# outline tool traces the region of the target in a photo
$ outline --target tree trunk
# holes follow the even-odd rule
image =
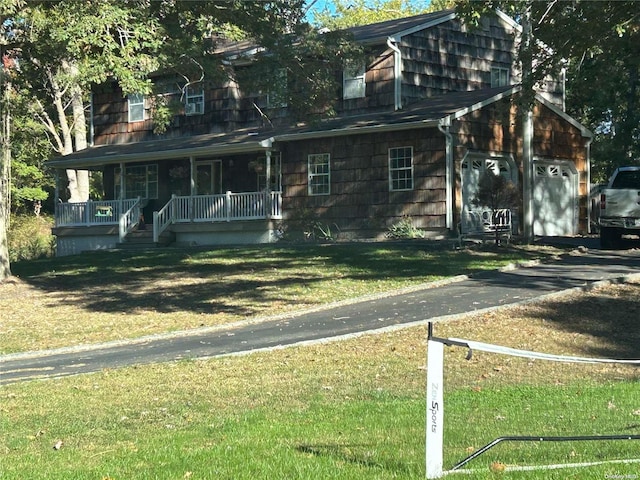
[[[79,85],[75,84],[71,87],[72,94],[71,101],[74,121],[73,126],[73,131],[75,146],[75,151],[80,151],[87,148],[87,138],[86,119],[81,89]],[[86,202],[89,198],[90,187],[89,180],[89,170],[76,170],[76,186],[78,195],[82,202]],[[71,71],[77,75],[77,68],[73,67]]]
[[[53,72],[49,72],[49,79],[54,98],[54,104],[57,114],[61,135],[61,143],[63,147],[62,155],[67,155],[77,150],[86,148],[86,127],[80,86],[76,84],[69,86],[72,92],[71,104],[73,111],[73,126],[69,125],[65,108],[63,88],[59,83]],[[84,202],[88,200],[89,194],[89,177],[87,171],[67,170],[69,202]],[[77,68],[64,61],[61,68],[72,78],[77,72]],[[74,148],[74,138],[76,142],[76,148]],[[82,138],[78,132],[82,132]],[[80,137],[80,144],[77,143]]]
[[[2,103],[0,103],[1,113],[1,142],[2,154],[0,158],[0,266],[0,283],[11,276],[7,233],[9,225],[10,213],[10,173],[11,161],[10,138],[10,115],[8,97],[11,87],[9,82],[3,81]]]

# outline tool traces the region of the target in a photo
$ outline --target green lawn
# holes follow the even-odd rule
[[[0,480],[44,479],[113,480],[166,479],[420,479],[425,477],[425,391],[426,327],[422,326],[335,342],[238,356],[107,370],[94,374],[0,386]],[[357,254],[317,246],[312,248],[322,260],[307,274],[308,258],[296,259],[295,249],[249,249],[252,258],[242,260],[237,250],[158,253],[155,262],[152,255],[99,253],[93,265],[78,257],[15,266],[22,280],[0,287],[4,309],[8,293],[32,294],[12,301],[37,302],[48,307],[34,323],[52,337],[59,331],[61,299],[91,297],[75,306],[90,324],[98,313],[109,314],[118,330],[127,330],[133,313],[116,315],[116,307],[108,302],[101,311],[92,294],[102,285],[105,298],[138,286],[144,287],[137,304],[150,315],[202,315],[201,306],[210,302],[218,282],[259,281],[267,270],[280,270],[283,262],[306,265],[299,274],[312,276],[316,296],[331,284],[337,270],[352,285],[365,283],[357,295],[376,291],[379,282],[393,282],[394,288],[410,286],[463,258],[449,251],[437,252],[403,246],[391,247],[391,259],[376,258],[375,246],[366,246]],[[522,433],[546,435],[570,431],[574,434],[640,433],[640,376],[636,368],[616,366],[580,366],[580,370],[542,363],[535,365],[477,353],[468,361],[462,348],[446,348],[445,469],[498,436]],[[436,326],[437,336],[466,338],[566,355],[640,357],[640,327],[636,321],[640,297],[640,283],[605,287],[555,300],[472,315]],[[468,465],[477,472],[452,478],[495,479],[573,479],[634,478],[640,471],[640,464],[615,464],[547,471],[493,473],[489,468],[493,462],[515,465],[585,462],[640,457],[639,441],[625,443],[501,445]],[[172,279],[186,277],[187,265],[197,265],[185,286],[173,285],[186,295],[200,277],[202,303],[180,311],[178,296],[167,299],[167,306],[150,304],[167,274],[178,272]],[[493,251],[465,252],[458,274],[495,261]],[[256,301],[254,314],[266,314],[279,309]],[[393,266],[402,255],[408,257],[404,273],[394,273]],[[276,290],[259,296],[275,299],[291,295]],[[310,295],[299,301],[307,307],[320,302]],[[236,293],[235,302],[255,295],[250,292]],[[285,278],[296,278],[292,270],[278,278],[286,285]],[[178,261],[174,267],[164,263],[167,255]],[[7,322],[2,316],[3,340]]]
[[[173,249],[137,252],[93,252],[76,256],[17,263],[11,267],[19,281],[0,286],[1,335],[0,354],[117,340],[241,321],[319,307],[325,304],[403,288],[414,288],[428,282],[500,267],[513,262],[547,258],[558,253],[557,249],[519,247],[466,250],[444,249],[425,242],[412,243],[354,244],[283,246],[263,246],[211,249]]]

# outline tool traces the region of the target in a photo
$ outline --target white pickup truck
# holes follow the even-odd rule
[[[601,191],[600,200],[600,214],[599,219],[601,247],[607,249],[620,248],[622,235],[633,235],[640,236],[640,166],[627,166],[616,169],[610,179],[607,187]]]

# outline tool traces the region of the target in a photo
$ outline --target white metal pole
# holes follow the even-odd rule
[[[426,479],[435,479],[443,476],[443,434],[444,420],[443,397],[443,367],[444,345],[440,342],[429,340],[427,343],[427,380],[426,403]]]

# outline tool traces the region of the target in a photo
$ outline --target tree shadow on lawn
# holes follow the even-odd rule
[[[76,256],[16,264],[13,269],[15,274],[34,287],[48,294],[48,303],[53,306],[60,302],[72,303],[89,311],[104,312],[124,312],[147,311],[163,313],[179,312],[208,313],[222,313],[243,316],[265,313],[275,305],[296,305],[303,301],[319,304],[323,301],[314,296],[301,300],[301,291],[322,288],[319,284],[332,281],[334,272],[340,279],[364,282],[374,280],[418,280],[422,281],[481,270],[479,264],[492,255],[497,257],[505,252],[456,252],[439,249],[428,249],[421,245],[357,245],[306,246],[299,248],[249,247],[212,250],[192,249],[138,252],[94,252]]]
[[[588,356],[604,358],[640,359],[640,283],[633,283],[589,291],[586,295],[545,302],[534,309],[527,316],[549,322],[564,332],[581,334],[592,338],[587,344],[582,340],[581,348]]]
[[[405,464],[398,462],[389,462],[389,460],[367,454],[370,451],[379,447],[379,445],[353,444],[325,444],[323,445],[300,445],[296,447],[296,450],[307,455],[312,455],[318,457],[327,457],[339,462],[350,463],[369,468],[376,469],[383,469],[387,471],[392,472],[396,475],[400,473],[407,474],[413,473],[411,469]]]

